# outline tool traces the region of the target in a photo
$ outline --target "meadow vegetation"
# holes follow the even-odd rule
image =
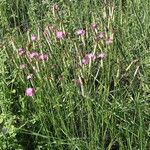
[[[150,150],[150,47],[150,0],[13,0],[1,0],[0,3],[0,150]]]

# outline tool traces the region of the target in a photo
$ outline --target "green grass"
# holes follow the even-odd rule
[[[17,150],[85,150],[150,150],[150,61],[149,57],[150,45],[149,38],[150,40],[150,2],[147,0],[118,0],[114,1],[102,0],[59,0],[55,1],[45,0],[18,0],[14,1],[10,0],[1,0],[0,5],[0,64],[0,100],[0,149]],[[22,46],[28,52],[36,51],[40,53],[48,54],[50,60],[43,62],[34,60],[30,61],[27,56],[19,56],[17,52]],[[92,61],[87,65],[82,65],[82,60],[85,55],[91,52],[100,53],[104,51],[107,55],[106,59]],[[107,40],[108,36],[113,36],[113,43],[109,45],[105,44],[105,40],[96,41],[96,35],[100,32],[105,32]],[[58,40],[55,36],[55,29],[65,31],[66,35],[63,40]],[[24,94],[27,87],[33,87],[37,90],[33,97],[29,97]],[[82,28],[86,30],[86,35],[79,37],[75,35],[75,31]],[[31,34],[38,36],[38,40],[34,42],[31,41]],[[82,79],[83,85],[76,85],[74,81],[78,79]],[[93,23],[97,23],[97,28],[95,32],[90,28]],[[30,81],[25,78],[32,72],[34,78]],[[20,64],[26,64],[27,68],[20,70]],[[45,30],[49,25],[48,35],[45,35]],[[59,10],[54,9],[54,4],[59,6]],[[33,72],[33,66],[38,70]],[[50,29],[52,25],[54,29]]]

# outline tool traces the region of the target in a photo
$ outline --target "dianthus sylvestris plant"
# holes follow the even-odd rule
[[[3,111],[0,117],[0,131],[5,136],[0,136],[1,149],[37,149],[41,147],[43,149],[90,149],[95,150],[100,149],[148,149],[148,138],[147,134],[149,130],[148,121],[148,103],[149,97],[148,74],[147,60],[146,56],[149,46],[147,42],[148,36],[147,31],[149,26],[147,16],[150,11],[147,6],[148,3],[137,2],[127,3],[122,3],[122,1],[112,1],[107,0],[101,1],[97,0],[91,1],[77,1],[73,0],[63,1],[50,0],[34,1],[25,0],[24,3],[19,3],[15,4],[15,1],[8,1],[9,11],[2,16],[5,29],[1,29],[4,36],[4,41],[0,42],[0,47],[2,47],[1,64],[2,69],[1,74],[2,78],[1,87],[5,90],[0,93],[1,105]],[[12,10],[15,17],[12,16]],[[144,16],[141,20],[141,15]],[[134,7],[130,10],[133,5]]]

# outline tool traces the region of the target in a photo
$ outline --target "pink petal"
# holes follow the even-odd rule
[[[25,95],[28,96],[32,97],[35,93],[35,89],[33,88],[27,88],[25,92]]]

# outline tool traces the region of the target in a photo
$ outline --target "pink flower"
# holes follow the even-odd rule
[[[30,59],[37,58],[38,58],[39,54],[38,52],[31,52],[33,53],[28,53],[28,55]]]
[[[48,61],[48,55],[46,54],[40,54],[39,56],[39,60],[46,61]]]
[[[56,33],[56,37],[59,39],[63,39],[65,35],[65,32],[61,31],[57,31]]]
[[[89,62],[90,61],[88,57],[84,57],[82,60],[82,64],[87,65]]]
[[[103,37],[104,39],[105,34],[106,33],[103,32],[99,33],[98,38],[102,39]]]
[[[25,92],[25,95],[28,96],[32,97],[35,93],[35,89],[30,87],[31,88],[27,88]]]
[[[97,28],[97,24],[95,23],[94,22],[91,26],[92,29],[96,29]]]
[[[26,53],[25,49],[21,48],[19,48],[18,51],[18,55],[21,56],[25,55]]]
[[[97,58],[104,59],[108,56],[107,55],[106,53],[101,53],[97,55]]]
[[[85,30],[81,29],[80,29],[76,31],[75,34],[80,36],[85,34]]]
[[[28,80],[32,79],[33,74],[29,74],[27,77],[27,81]]]
[[[87,57],[92,60],[95,60],[96,59],[96,55],[92,53],[88,53],[90,54],[87,54]]]
[[[82,64],[87,65],[90,61],[90,60],[94,61],[96,59],[96,55],[92,53],[88,53],[90,54],[86,54],[84,58],[82,60]]]
[[[110,38],[106,40],[106,44],[112,44],[113,43],[113,39],[111,38]]]
[[[32,41],[36,41],[37,40],[37,36],[36,35],[32,35],[31,38]]]

